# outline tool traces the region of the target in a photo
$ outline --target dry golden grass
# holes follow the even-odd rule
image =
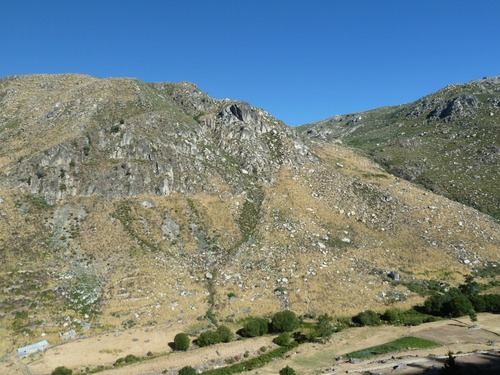
[[[217,194],[173,194],[169,196],[146,196],[117,200],[94,197],[73,197],[47,208],[36,209],[19,190],[2,190],[0,233],[3,246],[1,274],[20,269],[47,269],[51,277],[44,281],[43,288],[51,289],[66,282],[59,277],[68,272],[92,273],[103,280],[102,295],[98,305],[100,313],[91,318],[93,327],[89,334],[120,328],[128,321],[143,326],[181,321],[191,323],[212,308],[220,320],[234,321],[249,315],[269,316],[280,309],[290,308],[299,313],[350,315],[368,308],[383,312],[389,306],[406,308],[423,301],[421,297],[389,282],[383,277],[386,271],[396,270],[404,276],[460,283],[471,268],[457,260],[462,254],[451,246],[461,246],[471,259],[492,262],[500,260],[498,225],[473,210],[432,194],[383,172],[377,166],[347,149],[332,145],[316,151],[324,162],[279,170],[275,184],[262,187],[265,195],[256,227],[248,242],[241,244],[242,234],[237,222],[245,200],[245,195],[234,195],[229,187],[219,183]],[[69,329],[62,326],[65,317],[84,320],[81,313],[64,307],[64,297],[34,310],[29,307],[37,293],[26,292],[29,299],[17,305],[0,317],[4,329],[0,330],[0,353],[12,352],[16,346],[37,341],[43,329],[52,344],[59,342],[58,333]],[[60,225],[77,228],[63,247],[56,247],[52,244],[54,216],[65,206],[83,209],[87,216],[73,224],[69,220]],[[15,312],[28,310],[33,316],[32,321],[44,321],[48,324],[33,326],[31,337],[11,331]],[[166,214],[179,225],[179,238],[173,242],[164,238],[161,226]],[[196,224],[215,251],[202,247],[190,224]],[[129,207],[129,223],[125,226],[116,214],[121,205]],[[14,282],[3,276],[1,288],[6,291]],[[154,208],[144,207],[142,201],[154,202]],[[386,196],[393,197],[389,203],[380,199]],[[12,297],[3,293],[0,302]]]

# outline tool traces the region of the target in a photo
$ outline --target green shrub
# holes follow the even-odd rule
[[[190,340],[187,334],[185,333],[178,333],[174,338],[174,350],[180,351],[184,351],[188,350],[190,344]]]
[[[352,318],[353,322],[362,326],[374,326],[379,325],[381,324],[380,317],[377,313],[371,310],[365,310]]]
[[[475,310],[469,297],[463,294],[461,290],[457,288],[453,288],[444,294],[437,294],[430,297],[425,301],[422,310],[426,313],[437,316],[446,317],[457,317],[467,315]],[[474,295],[470,297],[473,301],[478,296]]]
[[[336,317],[335,319],[336,321],[337,331],[341,331],[348,328],[352,326],[352,321],[350,317]]]
[[[141,358],[131,354],[130,354],[125,357],[123,357],[119,358],[115,361],[114,366],[119,366],[124,364],[130,364],[138,362],[142,361],[141,360]]]
[[[219,336],[220,342],[221,342],[227,343],[233,340],[234,335],[233,332],[226,326],[222,325],[218,327],[216,332]]]
[[[273,332],[279,333],[280,332],[291,332],[299,326],[299,320],[294,312],[287,310],[276,313],[272,319],[271,325]]]
[[[283,368],[279,371],[279,375],[295,375],[296,373],[294,369],[288,366],[284,367],[286,368]]]
[[[478,312],[483,312],[500,313],[500,294],[486,294],[474,296],[470,298],[474,308]]]
[[[127,364],[136,363],[134,362],[138,362],[142,359],[134,355],[130,354],[125,357],[125,361]]]
[[[197,342],[200,347],[202,347],[216,344],[221,342],[221,340],[220,336],[216,331],[210,330],[208,331],[202,332],[198,337]]]
[[[51,375],[72,375],[73,371],[72,370],[67,368],[64,366],[60,366],[56,368],[51,372]]]
[[[391,324],[395,324],[400,323],[401,319],[402,311],[398,309],[392,308],[394,309],[387,309],[384,314],[381,315],[381,319]]]
[[[291,341],[291,337],[290,333],[286,332],[284,332],[282,333],[273,339],[273,343],[274,343],[280,346],[285,346],[289,345],[290,341]]]
[[[290,350],[296,347],[298,344],[292,341],[289,346],[281,347],[271,350],[256,357],[222,368],[214,369],[203,372],[204,375],[228,375],[240,373],[245,371],[249,371],[254,370],[263,366],[277,358],[281,358]],[[266,347],[262,347],[260,352],[265,352]]]
[[[318,317],[317,322],[314,328],[314,336],[317,337],[321,337],[324,341],[329,339],[334,332],[335,332],[335,328],[332,324],[333,320],[333,317],[332,317],[327,314],[323,314]]]
[[[263,318],[255,317],[257,318],[251,318],[244,326],[239,332],[241,336],[246,337],[255,337],[263,335],[268,333],[268,326],[269,324],[267,319]]]
[[[178,375],[196,375],[197,373],[195,369],[193,367],[189,366],[185,366],[179,370]]]

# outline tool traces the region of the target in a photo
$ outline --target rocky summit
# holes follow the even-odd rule
[[[365,115],[340,117],[307,130],[304,137],[265,111],[242,101],[213,99],[190,83],[146,83],[133,79],[102,79],[81,75],[11,76],[0,80],[0,289],[0,353],[43,336],[53,343],[61,342],[71,330],[89,335],[113,329],[170,322],[195,322],[208,316],[227,321],[289,309],[301,314],[314,315],[324,313],[345,315],[369,308],[383,310],[388,306],[407,307],[423,301],[411,286],[433,279],[445,284],[457,284],[468,274],[486,277],[499,268],[500,226],[491,217],[392,174],[357,151],[332,142],[314,142],[309,136],[326,137],[326,131],[355,134]],[[391,143],[419,145],[414,151],[425,150],[429,139],[454,136],[455,142],[469,135],[470,147],[475,151],[486,137],[477,111],[489,97],[473,92],[450,101],[427,98],[410,107],[380,109],[380,113],[412,120],[401,122],[397,135],[372,147],[385,155]],[[499,170],[495,150],[481,146],[485,154],[475,154],[474,165],[482,158],[492,171],[474,170],[481,182]],[[464,143],[454,148],[448,146],[450,155],[465,155]],[[412,134],[422,129],[412,125],[422,123],[429,128],[423,136]],[[444,162],[439,169],[444,175],[455,169]],[[474,117],[474,126],[454,121]],[[429,156],[423,165],[437,165]],[[493,103],[491,119],[498,119]],[[330,127],[331,121],[346,125]],[[382,120],[373,124],[383,129]],[[487,140],[493,145],[495,133]]]

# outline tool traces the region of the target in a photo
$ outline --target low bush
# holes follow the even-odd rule
[[[179,370],[178,375],[196,375],[197,373],[195,369],[193,367],[189,366],[185,366]]]
[[[418,311],[414,309],[411,309],[404,311],[397,309],[388,309],[385,313],[381,315],[381,319],[385,321],[390,324],[397,325],[409,325],[413,326],[423,324],[423,323],[435,321],[439,319],[435,316],[423,313]]]
[[[363,326],[373,326],[380,325],[381,323],[380,316],[375,312],[371,310],[365,310],[352,318],[352,321],[357,324]]]
[[[131,354],[130,354],[125,357],[123,357],[119,358],[115,361],[114,366],[122,366],[125,364],[130,364],[138,362],[142,361],[141,360],[141,358]]]
[[[234,335],[233,332],[226,326],[222,325],[218,327],[216,332],[219,336],[220,342],[221,342],[227,343],[233,340]]]
[[[56,368],[51,372],[51,375],[72,375],[73,371],[70,369],[64,366],[60,366]]]
[[[291,337],[290,333],[286,332],[284,332],[282,333],[273,339],[273,343],[274,343],[280,346],[285,346],[289,345],[290,341],[291,341]]]
[[[279,375],[295,375],[296,373],[294,369],[288,366],[287,366],[279,370]]]
[[[203,347],[216,344],[221,342],[221,340],[220,336],[217,331],[212,330],[207,331],[203,332],[198,336],[197,340],[197,344],[201,347]]]

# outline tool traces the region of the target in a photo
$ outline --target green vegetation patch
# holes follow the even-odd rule
[[[264,194],[260,188],[256,188],[248,191],[248,196],[243,205],[243,208],[240,216],[238,219],[238,223],[242,237],[242,244],[249,240],[254,233],[258,223],[260,219],[260,212],[262,204],[264,198]]]
[[[289,351],[299,345],[293,341],[289,346],[283,346],[273,350],[266,352],[259,356],[227,367],[221,368],[205,371],[201,374],[206,375],[225,375],[234,374],[246,371],[250,371],[262,367],[276,358],[281,358]]]
[[[349,353],[345,356],[348,358],[353,358],[362,359],[383,354],[395,353],[407,350],[421,349],[432,348],[439,346],[439,344],[433,341],[425,339],[414,337],[405,337],[380,345],[371,347],[361,350]]]
[[[40,210],[45,210],[51,208],[51,205],[47,202],[43,196],[33,195],[30,196],[30,201],[32,205],[36,208]]]

